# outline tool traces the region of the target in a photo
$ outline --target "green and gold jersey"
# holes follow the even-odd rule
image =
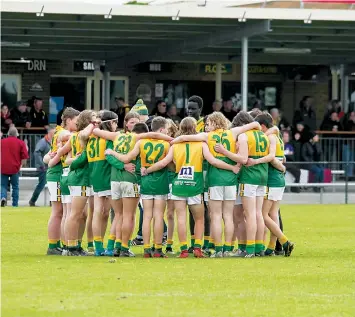
[[[59,182],[62,174],[62,165],[60,161],[59,163],[52,167],[47,169],[46,177],[47,181],[55,182]],[[50,152],[54,153],[58,151],[58,143],[57,145],[58,140],[58,136],[60,132],[64,130],[64,128],[60,126],[57,125],[54,132],[51,143],[51,147]]]
[[[202,142],[183,142],[185,143],[174,144],[173,149],[174,161],[176,165],[176,175],[173,181],[172,186],[172,194],[176,196],[187,197],[192,197],[199,194],[203,193],[204,189],[203,170],[203,155]]]
[[[239,173],[239,182],[242,184],[250,184],[255,185],[266,186],[268,177],[268,163],[263,163],[248,167],[243,165]],[[247,137],[248,147],[248,157],[256,159],[263,157],[269,154],[269,140],[267,136],[261,131],[257,130],[251,130],[244,133]]]
[[[89,164],[90,176],[90,184],[92,184],[94,192],[105,191],[111,189],[110,183],[111,167],[106,160],[105,155],[105,150],[108,148],[112,148],[112,141],[106,141],[105,139],[98,137],[92,134],[89,138],[86,148],[88,164]]]
[[[89,183],[90,173],[87,158],[87,154],[85,149],[80,144],[78,136],[79,132],[76,132],[72,134],[70,141],[72,157],[76,159],[71,163],[68,179],[68,186],[89,186],[90,182]],[[75,161],[77,163],[74,165],[81,166],[72,170],[72,166]]]
[[[280,171],[270,164],[269,163],[268,172],[268,179],[267,186],[270,187],[284,187],[285,185],[285,178],[284,173]],[[278,133],[276,136],[275,134],[276,140],[276,149],[275,158],[281,162],[283,161],[284,157],[284,145],[283,141],[279,135]]]
[[[196,132],[199,133],[205,132],[205,126],[204,117],[202,117],[198,120],[197,121],[196,128]]]
[[[150,139],[145,139],[140,141],[140,157],[141,167],[147,168],[160,161],[165,158],[169,150],[170,146],[168,142],[162,140]],[[142,178],[140,192],[145,195],[165,195],[169,193],[169,185],[168,172],[167,168],[163,168]]]
[[[126,154],[133,150],[136,142],[136,134],[129,132],[125,133],[119,134],[113,143],[113,148],[117,153]],[[130,162],[136,165],[136,172],[137,173],[133,174],[124,170],[119,170],[112,166],[111,173],[111,181],[116,181],[120,182],[121,181],[128,182],[136,184],[139,184],[140,180],[140,168],[137,163],[137,158]]]
[[[229,151],[236,154],[236,142],[231,131],[229,130],[218,129],[208,133],[208,146],[210,151],[214,157],[223,161],[228,164],[236,165],[236,163],[222,154],[215,152],[214,147],[217,144],[221,144]],[[236,185],[237,178],[235,173],[231,171],[217,168],[211,165],[209,165],[207,176],[208,180],[208,187],[219,186],[231,186]]]

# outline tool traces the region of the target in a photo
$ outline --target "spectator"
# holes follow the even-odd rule
[[[5,104],[4,103],[1,107],[1,131],[6,134],[10,126],[14,125],[13,124],[11,117],[11,115],[8,106]]]
[[[41,192],[44,188],[46,183],[46,173],[48,166],[43,163],[43,158],[50,150],[51,141],[54,133],[56,129],[50,128],[47,135],[46,135],[41,139],[37,142],[33,155],[34,156],[35,166],[37,170],[37,174],[39,182],[38,183],[29,202],[30,207],[35,207],[35,204]]]
[[[354,161],[355,145],[355,141],[350,139],[350,138],[354,138],[355,132],[355,110],[344,116],[344,131],[354,132],[354,134],[348,134],[344,135],[345,141],[344,139],[343,149],[342,153],[343,161],[350,162]],[[350,163],[344,168],[348,176],[352,178],[354,175],[354,167],[355,169],[354,163]]]
[[[48,121],[48,117],[44,110],[43,109],[43,101],[41,98],[35,97],[33,104],[33,106],[30,111],[30,115],[31,125],[32,127],[36,127],[48,129],[49,125]]]
[[[30,128],[31,126],[31,120],[29,114],[26,110],[26,103],[22,101],[18,101],[17,103],[17,107],[12,111],[11,115],[13,122],[16,127],[26,128]]]
[[[309,140],[311,133],[309,130],[309,128],[305,126],[303,122],[297,122],[293,131],[293,137],[295,141],[300,143],[303,144],[309,141]]]
[[[295,150],[295,149],[293,145],[290,141],[290,132],[286,130],[282,133],[284,145],[284,154],[286,158],[286,162],[285,164],[287,172],[291,173],[295,179],[295,183],[299,183],[300,181],[301,172],[297,165],[293,163],[296,161]],[[294,192],[299,193],[300,189],[296,187],[291,187],[291,192]]]
[[[181,121],[181,119],[177,114],[177,108],[175,104],[171,105],[168,109],[168,115],[173,121],[178,127]]]
[[[233,119],[237,114],[238,113],[233,110],[233,103],[231,99],[229,99],[223,103],[223,109],[221,111],[227,119],[231,122],[233,121]]]
[[[309,96],[304,96],[301,101],[300,104],[300,109],[295,111],[293,119],[293,126],[295,127],[298,122],[304,122],[304,126],[308,128],[312,132],[316,130],[316,114],[312,107],[313,99]]]
[[[338,115],[337,111],[335,110],[333,110],[329,112],[328,117],[324,118],[324,119],[320,127],[321,130],[324,131],[328,131],[337,132],[342,130],[342,129]]]
[[[214,101],[212,106],[213,112],[220,112],[222,108],[222,102],[219,100],[215,100],[217,101]]]
[[[276,108],[272,108],[270,111],[270,115],[272,116],[273,120],[273,124],[277,126],[278,127],[280,131],[286,130],[290,130],[291,128],[287,120],[280,114],[278,109]]]
[[[124,98],[117,96],[115,98],[115,107],[110,109],[112,111],[117,114],[118,118],[118,128],[124,128],[124,120],[125,116],[130,110],[129,106],[125,102]]]
[[[160,116],[165,118],[169,118],[168,114],[167,113],[167,108],[166,103],[162,100],[157,100],[155,108],[152,110],[151,115],[152,116]]]
[[[149,117],[148,110],[147,106],[145,105],[143,100],[142,99],[138,99],[136,103],[132,108],[131,111],[137,112],[139,114],[140,118],[140,122],[146,123],[148,126],[149,130],[151,130],[151,126],[150,128],[151,122],[153,117]]]
[[[8,133],[8,137],[1,140],[1,206],[4,207],[7,202],[7,192],[9,177],[12,188],[12,207],[18,207],[19,193],[19,172],[24,160],[28,159],[28,152],[25,144],[22,140],[18,139],[18,130],[14,127],[10,127]]]
[[[314,183],[323,183],[324,177],[324,169],[322,165],[316,163],[321,161],[323,153],[321,147],[319,143],[319,139],[318,135],[313,134],[309,141],[303,144],[301,157],[303,162],[308,162],[308,164],[304,164],[304,168],[308,170],[314,174]],[[313,188],[315,192],[320,192],[320,188]]]

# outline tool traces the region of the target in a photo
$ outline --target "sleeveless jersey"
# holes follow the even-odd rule
[[[285,185],[285,180],[284,173],[283,173],[274,167],[270,164],[269,163],[268,172],[268,179],[267,186],[270,187],[284,187]],[[275,135],[276,139],[276,151],[275,158],[281,162],[283,161],[284,155],[284,145],[283,141],[279,135],[277,135],[279,134]]]
[[[55,182],[59,182],[61,177],[62,171],[62,165],[60,161],[59,163],[52,167],[47,169],[46,177],[47,181]],[[53,152],[57,152],[58,148],[57,143],[58,136],[61,131],[65,129],[64,128],[60,126],[56,126],[54,134],[52,138],[50,151]]]
[[[223,161],[229,164],[235,165],[236,163],[225,156],[225,155],[215,152],[214,147],[217,144],[221,144],[229,151],[236,154],[236,142],[231,131],[229,130],[219,129],[208,133],[208,146],[210,151],[214,157]],[[217,168],[209,164],[208,175],[207,173],[209,187],[218,186],[231,186],[236,185],[237,178],[235,173],[231,171],[226,170]]]
[[[90,176],[90,184],[92,184],[94,192],[110,190],[110,182],[111,168],[109,164],[106,160],[104,152],[105,152],[106,148],[109,148],[108,144],[113,141],[106,141],[105,139],[98,137],[92,134],[89,138],[86,148],[88,164],[89,164]]]
[[[203,163],[203,157],[202,142],[186,142],[173,145],[173,150],[174,160],[176,167],[176,175],[173,181],[172,186],[172,194],[176,196],[187,197],[192,197],[199,194],[203,193],[204,188],[203,171],[202,167]]]
[[[82,168],[77,168],[79,169],[72,170],[69,172],[68,181],[68,185],[71,186],[88,186],[89,184],[89,180],[90,174],[88,164],[87,162]],[[84,147],[83,149],[80,143],[78,138],[79,132],[74,132],[76,133],[73,133],[70,140],[72,157],[76,159],[78,159],[77,155],[84,152]]]
[[[153,139],[145,139],[140,141],[140,158],[141,166],[147,168],[160,161],[165,158],[169,150],[169,143],[165,141]],[[169,193],[169,185],[168,172],[167,167],[165,168],[150,174],[142,178],[141,183],[140,193],[146,195],[165,195]]]
[[[126,154],[133,150],[136,142],[136,134],[129,132],[125,133],[119,134],[113,143],[113,148],[117,153]],[[140,183],[140,167],[137,163],[139,160],[136,158],[130,162],[136,165],[136,172],[137,173],[133,174],[124,170],[118,170],[114,167],[111,168],[111,181],[128,182],[136,184]]]
[[[196,132],[198,133],[205,132],[205,126],[204,119],[202,116],[197,122],[196,128]]]
[[[247,184],[265,186],[267,185],[268,173],[268,163],[263,163],[248,167],[243,165],[239,173],[239,182],[242,184]],[[257,130],[251,130],[246,132],[245,131],[248,141],[248,157],[257,159],[268,155],[269,151],[269,140],[267,136],[261,131]]]

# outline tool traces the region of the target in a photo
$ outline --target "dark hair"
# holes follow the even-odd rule
[[[107,121],[100,124],[100,128],[103,130],[109,131],[113,132],[115,131],[112,131],[112,123],[113,120],[117,120],[118,118],[117,114],[111,111],[105,110],[104,110],[100,112],[100,115],[101,121]],[[108,120],[112,120],[112,121],[108,121]]]
[[[258,115],[262,114],[262,111],[261,110],[257,108],[258,109],[255,109],[248,113],[252,116],[251,117],[255,119]]]
[[[129,111],[131,112],[128,112],[124,118],[124,131],[127,132],[127,126],[126,128],[127,123],[130,119],[135,118],[139,120],[140,118],[139,114],[138,113],[134,111]]]
[[[166,119],[160,116],[158,116],[153,119],[151,124],[151,128],[153,132],[157,131],[162,128],[164,128],[167,124],[168,123]]]
[[[264,125],[265,127],[269,129],[269,128],[273,127],[273,121],[271,115],[267,113],[263,113],[259,115],[255,118],[255,121],[259,122],[260,125]]]
[[[149,131],[148,126],[144,123],[143,123],[139,122],[141,123],[136,123],[133,128],[132,131],[134,133],[139,134],[144,133],[148,133]]]
[[[199,109],[202,109],[203,107],[203,99],[200,97],[196,95],[191,96],[188,100],[188,102],[194,102],[198,104]]]
[[[254,120],[252,116],[247,112],[245,111],[241,111],[233,118],[232,123],[232,127],[238,127],[242,126],[246,124],[252,123]]]
[[[157,107],[159,104],[164,102],[165,104],[165,101],[161,99],[158,99],[156,102],[155,106]]]
[[[303,96],[303,97],[300,102],[300,108],[303,109],[305,105],[304,104],[307,99],[311,98],[311,96]]]

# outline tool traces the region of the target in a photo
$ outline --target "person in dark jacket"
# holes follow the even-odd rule
[[[294,114],[293,121],[293,126],[295,127],[298,122],[304,122],[305,127],[306,127],[312,132],[316,130],[316,114],[312,106],[313,100],[310,96],[304,96],[301,101],[299,110],[296,110]]]
[[[314,174],[314,182],[319,183],[323,183],[324,179],[324,167],[320,164],[316,163],[321,161],[323,154],[319,140],[319,136],[313,134],[312,138],[302,146],[301,158],[303,162],[308,162],[308,164],[304,164],[303,168],[308,170]],[[315,191],[319,191],[319,188],[314,188]]]
[[[122,97],[116,96],[115,99],[115,107],[111,108],[110,110],[118,115],[118,128],[124,128],[124,120],[125,116],[130,110],[129,106],[125,103],[125,101]]]
[[[35,97],[33,102],[33,106],[30,111],[30,115],[31,125],[32,127],[36,127],[48,129],[48,117],[44,110],[43,109],[43,101],[41,98]]]
[[[16,127],[29,128],[31,127],[31,121],[28,111],[27,113],[26,103],[23,101],[18,101],[17,103],[17,107],[12,111],[11,115],[13,122]]]
[[[155,107],[151,112],[151,116],[160,116],[166,118],[170,118],[167,112],[167,108],[166,103],[162,100],[157,100]]]
[[[38,179],[38,183],[29,202],[30,207],[35,207],[35,204],[41,192],[44,188],[46,184],[46,173],[48,166],[43,162],[43,158],[50,150],[51,141],[54,133],[56,129],[50,128],[47,135],[46,135],[41,139],[37,142],[33,155],[34,156],[35,166],[37,170]]]

